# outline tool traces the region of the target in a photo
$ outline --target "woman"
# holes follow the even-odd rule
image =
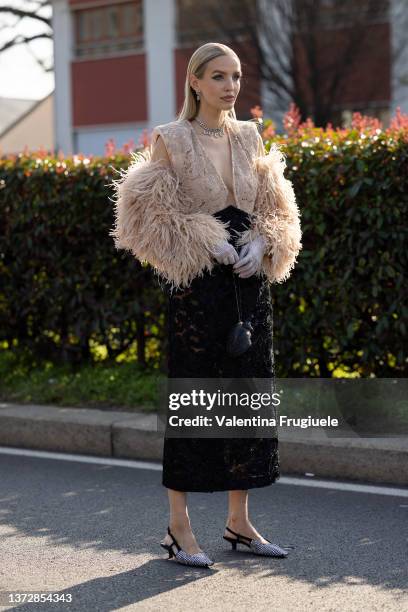
[[[274,381],[270,284],[288,279],[301,247],[299,213],[291,184],[283,177],[284,161],[276,147],[266,154],[255,123],[236,120],[234,105],[240,90],[241,67],[238,56],[228,46],[209,42],[194,51],[187,68],[184,105],[176,121],[156,127],[152,136],[153,153],[146,158],[136,153],[134,162],[116,183],[116,226],[112,233],[116,247],[129,250],[138,260],[150,262],[168,296],[169,351],[168,378],[265,378]],[[229,511],[224,536],[236,550],[237,543],[245,544],[254,554],[284,557],[288,552],[264,538],[250,521],[248,514],[248,489],[270,485],[280,477],[277,435],[266,438],[175,438],[165,435],[163,458],[163,485],[167,487],[170,507],[169,531],[161,544],[177,562],[208,567],[214,562],[199,548],[191,527],[186,501],[187,491],[229,491]],[[237,321],[237,308],[252,336],[252,345],[241,353],[233,355],[225,349],[230,331]]]

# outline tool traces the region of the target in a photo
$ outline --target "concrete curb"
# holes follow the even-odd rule
[[[109,457],[139,459],[154,461],[162,461],[163,433],[157,431],[157,419],[155,414],[111,411],[81,408],[58,407],[46,405],[23,405],[8,403],[0,403],[0,445],[5,446]],[[311,439],[304,439],[300,434],[280,428],[279,433],[279,445],[282,473],[286,475],[312,473],[318,477],[338,478],[377,483],[408,485],[408,437],[394,438],[359,438],[350,434],[350,438],[329,438],[324,430],[315,430]]]

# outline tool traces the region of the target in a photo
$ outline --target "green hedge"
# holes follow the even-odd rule
[[[395,121],[392,128],[382,131],[375,120],[370,121],[355,115],[355,126],[348,130],[315,128],[309,121],[283,137],[276,137],[287,157],[288,166],[287,175],[293,182],[302,217],[303,245],[298,266],[289,282],[282,287],[275,287],[277,302],[276,331],[279,338],[279,361],[285,374],[329,377],[349,375],[387,377],[407,376],[406,336],[408,319],[407,291],[404,272],[408,269],[407,233],[408,173],[408,126],[406,121]]]
[[[357,125],[348,130],[316,129],[310,124],[287,124],[288,134],[276,136],[270,121],[265,122],[266,149],[273,140],[279,142],[288,159],[287,177],[293,180],[302,217],[303,249],[291,278],[284,284],[273,284],[275,344],[278,376],[406,376],[407,359],[404,350],[408,310],[405,302],[404,271],[408,268],[406,233],[408,178],[408,127],[400,123],[385,131],[369,123]],[[3,347],[30,351],[36,358],[79,363],[96,359],[138,358],[144,364],[162,368],[165,360],[165,299],[150,269],[140,264],[127,253],[116,251],[108,233],[113,224],[112,190],[108,185],[116,176],[112,168],[127,167],[129,156],[118,154],[103,158],[77,156],[67,159],[22,155],[0,159],[0,341]]]
[[[157,365],[164,338],[163,298],[152,283],[152,272],[124,252],[116,251],[108,232],[113,223],[111,191],[107,185],[111,180],[113,172],[109,167],[112,163],[125,166],[128,162],[126,157],[120,156],[109,159],[88,159],[80,156],[69,159],[21,156],[1,160],[0,165],[0,210],[0,339],[4,346],[25,349],[39,358],[78,364],[96,359],[137,358]]]

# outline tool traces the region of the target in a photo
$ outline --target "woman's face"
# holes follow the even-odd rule
[[[205,105],[218,110],[228,110],[233,107],[240,90],[240,79],[242,75],[241,71],[240,62],[232,56],[227,55],[218,57],[208,62],[202,79],[198,79],[194,76],[191,77],[190,84],[195,90],[200,92],[200,105]]]

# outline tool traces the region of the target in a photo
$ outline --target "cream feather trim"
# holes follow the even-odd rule
[[[148,150],[144,155],[140,153],[132,153],[132,162],[128,169],[119,171],[122,177],[112,182],[115,193],[115,228],[108,233],[114,238],[115,248],[129,250],[139,261],[146,261],[153,267],[156,274],[161,275],[171,284],[171,290],[189,286],[195,277],[202,276],[205,270],[212,271],[215,261],[211,252],[216,245],[229,238],[228,227],[230,222],[224,223],[206,212],[187,212],[194,204],[184,191],[181,182],[171,168],[164,166],[160,160],[152,162]]]
[[[238,240],[238,244],[242,245],[260,235],[264,237],[267,243],[267,247],[262,264],[262,268],[258,273],[258,277],[263,271],[270,282],[282,283],[289,278],[297,260],[298,254],[302,247],[301,240],[300,214],[296,203],[295,194],[291,182],[284,177],[285,158],[277,146],[273,144],[268,154],[254,158],[254,164],[258,177],[258,191],[250,229],[246,230]]]

